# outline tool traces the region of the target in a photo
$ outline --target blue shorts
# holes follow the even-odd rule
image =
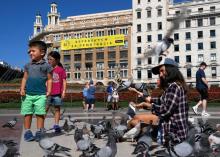
[[[60,95],[51,95],[53,96],[48,96],[47,101],[47,105],[59,106],[63,105],[63,103],[62,99]]]
[[[89,98],[91,99],[87,99],[86,102],[87,104],[92,105],[90,104],[95,104],[95,99],[93,98]]]

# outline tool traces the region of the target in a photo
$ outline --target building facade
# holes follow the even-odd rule
[[[134,67],[132,71],[135,79],[141,81],[151,80],[152,82],[156,82],[157,76],[152,75],[151,70],[157,63],[154,59],[156,57],[143,55],[145,52],[152,48],[163,39],[176,17],[184,11],[186,13],[186,17],[179,25],[179,29],[175,30],[170,36],[174,39],[174,43],[169,50],[169,56],[179,63],[180,69],[184,76],[187,82],[195,82],[195,74],[201,61],[205,61],[208,65],[205,71],[207,79],[213,84],[220,84],[220,47],[219,43],[220,35],[219,37],[220,29],[220,0],[210,0],[194,1],[176,4],[171,1],[165,0],[132,0],[133,18],[133,22],[132,53],[132,67]]]
[[[92,79],[105,84],[109,81],[114,79],[116,68],[119,64],[121,68],[121,77],[126,80],[131,77],[137,82],[152,81],[154,84],[159,77],[152,74],[151,69],[158,64],[154,56],[147,56],[146,52],[153,48],[157,43],[161,41],[171,27],[176,17],[184,11],[186,15],[185,19],[181,21],[178,29],[174,30],[170,37],[174,39],[174,43],[169,49],[169,56],[179,63],[179,67],[188,83],[195,82],[195,74],[201,61],[204,61],[209,65],[205,71],[207,78],[212,84],[220,84],[220,47],[219,42],[220,26],[220,0],[199,0],[181,3],[175,3],[171,0],[132,0],[132,10],[125,10],[67,17],[66,19],[60,19],[60,13],[57,12],[57,3],[52,3],[50,11],[48,14],[48,24],[43,27],[40,13],[36,14],[36,20],[34,24],[34,35],[31,40],[44,40],[48,45],[49,51],[56,50],[60,52],[61,56],[61,61],[67,72],[69,82],[77,82],[82,83],[90,79]],[[118,46],[78,47],[67,49],[63,49],[61,45],[62,41],[69,41],[69,39],[84,39],[92,40],[98,37],[113,37],[116,35],[123,35],[123,45]]]
[[[48,45],[48,51],[56,50],[60,52],[61,56],[61,61],[63,65],[67,72],[68,82],[72,82],[83,83],[92,79],[96,82],[101,82],[104,84],[114,79],[117,67],[120,66],[120,74],[123,79],[128,79],[131,75],[131,38],[132,16],[132,10],[125,10],[93,14],[74,16],[67,17],[66,19],[60,19],[60,15],[57,11],[57,4],[52,2],[50,11],[48,14],[48,23],[43,29],[40,14],[36,14],[36,20],[34,26],[34,35],[30,40],[44,40]],[[118,46],[117,45],[99,46],[101,45],[90,47],[90,45],[86,46],[87,42],[93,40],[110,40],[118,35],[123,38],[123,43]],[[85,43],[84,47],[80,46],[67,49],[61,47],[61,42],[72,42],[72,38],[76,42],[83,42]]]

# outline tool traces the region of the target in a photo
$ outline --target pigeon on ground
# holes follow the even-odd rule
[[[106,146],[103,147],[98,151],[97,152],[94,156],[95,157],[115,157],[117,153],[117,147],[115,135],[113,130],[109,130],[108,139],[107,144],[106,142]]]
[[[15,157],[20,155],[18,152],[18,150],[16,146],[17,146],[17,142],[16,144],[13,140],[0,140],[0,157]]]
[[[66,118],[64,124],[62,128],[66,133],[68,133],[74,129],[76,127],[74,125],[70,125],[68,124],[68,120]]]
[[[140,128],[141,123],[140,121],[137,125],[125,133],[123,136],[124,139],[131,139],[132,141],[133,142],[134,142],[134,138],[135,138],[139,135],[141,127]]]
[[[211,134],[208,138],[210,145],[210,146],[214,153],[215,152],[218,150],[219,150],[220,146],[219,148],[220,142],[220,131],[216,131],[215,133]]]
[[[152,126],[150,125],[149,125],[142,127],[141,125],[141,127],[143,131],[143,132],[140,138],[138,139],[137,144],[132,154],[142,154],[142,156],[150,157],[149,151],[153,141],[151,135]]]
[[[53,142],[53,141],[46,137],[42,138],[39,142],[39,146],[44,150],[45,154],[46,157],[49,156],[53,156],[57,153],[62,154],[66,156],[70,156],[69,157],[71,156],[69,153],[71,149],[60,145],[56,143]]]
[[[10,128],[14,128],[17,123],[18,120],[17,117],[14,117],[13,120],[8,121],[8,122],[1,126],[4,128],[6,127]]]
[[[72,120],[71,117],[71,115],[68,115],[68,118],[71,123],[75,126],[76,122],[77,123],[81,121],[77,119]]]

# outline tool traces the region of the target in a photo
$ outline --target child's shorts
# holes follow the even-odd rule
[[[22,97],[21,114],[24,115],[30,114],[41,115],[45,115],[46,113],[46,107],[45,109],[46,101],[46,95],[31,95],[25,94],[27,95]]]
[[[62,95],[52,95],[53,96],[49,96],[47,99],[47,105],[60,106],[64,103],[63,102],[61,96]]]

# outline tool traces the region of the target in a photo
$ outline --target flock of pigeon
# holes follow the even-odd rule
[[[127,115],[119,112],[113,112],[113,116],[112,120],[108,120],[105,116],[95,124],[90,124],[85,122],[81,123],[78,119],[74,119],[70,116],[63,116],[65,121],[62,127],[63,132],[68,136],[72,135],[76,145],[78,151],[82,152],[81,153],[80,157],[113,157],[117,156],[117,142],[131,141],[131,144],[135,146],[132,155],[132,156],[143,157],[149,157],[153,156],[162,157],[201,157],[220,156],[220,124],[216,124],[216,128],[212,127],[209,123],[196,118],[189,118],[189,131],[187,139],[181,143],[177,144],[174,144],[173,135],[169,134],[166,139],[168,140],[167,146],[165,147],[156,143],[156,138],[151,135],[154,130],[154,126],[151,124],[147,124],[143,122],[139,122],[135,127],[131,129],[127,128]],[[47,136],[47,129],[43,138],[39,142],[39,146],[45,152],[45,157],[61,155],[64,156],[72,156],[71,152],[70,154],[71,149],[60,145],[54,142],[51,138]],[[0,157],[12,157],[19,156],[19,153],[17,149],[17,144],[12,140],[0,140]],[[17,117],[1,126],[4,128],[9,128],[13,129],[17,122]],[[97,139],[101,139],[106,140],[106,144],[101,147],[96,146],[94,142]],[[78,124],[83,124],[81,126]]]

